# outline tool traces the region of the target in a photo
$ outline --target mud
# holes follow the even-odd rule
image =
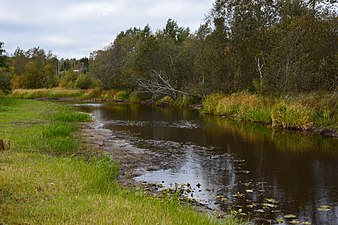
[[[145,174],[150,171],[166,170],[173,166],[175,160],[178,160],[179,155],[174,155],[169,159],[163,160],[163,156],[155,153],[149,150],[140,148],[133,146],[125,141],[117,138],[114,132],[108,129],[103,128],[103,124],[96,122],[84,123],[80,124],[80,129],[78,133],[82,142],[81,144],[82,148],[90,149],[93,151],[103,151],[111,155],[112,159],[117,162],[120,170],[118,181],[120,184],[127,188],[137,189],[141,189],[148,192],[152,196],[163,197],[163,192],[161,185],[140,181],[136,181],[134,178]],[[224,213],[199,202],[194,199],[181,196],[180,199],[183,202],[189,202],[197,211],[211,213],[219,217],[223,217]]]
[[[92,149],[101,150],[111,154],[112,158],[118,163],[120,171],[119,182],[124,185],[129,186],[133,185],[136,183],[133,178],[145,174],[146,172],[170,168],[171,162],[178,156],[174,157],[168,162],[163,160],[162,156],[151,151],[133,146],[125,141],[117,138],[113,131],[103,128],[103,125],[97,122],[92,122],[90,123],[85,123],[81,124],[81,129],[78,133],[82,140],[84,145],[88,148]]]

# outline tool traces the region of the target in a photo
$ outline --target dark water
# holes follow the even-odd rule
[[[188,194],[212,208],[236,212],[245,218],[249,217],[253,224],[338,224],[338,139],[326,139],[315,135],[303,134],[292,132],[273,131],[263,126],[229,121],[219,118],[207,116],[201,116],[196,112],[185,110],[164,109],[137,105],[119,104],[88,104],[77,107],[82,111],[91,113],[99,121],[103,123],[105,128],[111,129],[118,138],[124,139],[134,146],[151,150],[163,156],[163,162],[175,159],[167,170],[151,171],[135,179],[155,183],[160,183],[167,187],[189,183],[193,191]]]

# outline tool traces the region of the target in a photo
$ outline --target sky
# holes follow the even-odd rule
[[[179,26],[189,27],[191,31],[195,31],[203,21],[206,15],[212,7],[214,0],[104,0],[0,0],[0,42],[4,42],[4,48],[9,55],[13,53],[17,47],[27,50],[33,47],[39,47],[47,51],[50,50],[59,58],[77,58],[88,57],[91,52],[101,49],[113,42],[117,34],[132,27],[143,28],[148,23],[153,32],[164,27],[169,17],[177,22]]]

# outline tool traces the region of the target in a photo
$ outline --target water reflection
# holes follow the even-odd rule
[[[150,150],[163,156],[163,161],[170,161],[171,167],[166,170],[153,171],[135,179],[158,183],[164,183],[165,187],[175,183],[190,183],[195,189],[194,196],[212,207],[218,207],[224,210],[230,208],[247,215],[258,223],[274,223],[283,221],[290,222],[309,222],[313,224],[338,224],[338,164],[337,139],[327,139],[314,135],[272,130],[262,126],[228,121],[220,118],[198,115],[198,113],[185,110],[179,110],[155,108],[138,105],[114,104],[103,104],[98,106],[86,105],[77,107],[82,111],[89,112],[107,128],[120,134],[116,137],[127,140],[130,144]],[[329,210],[325,212],[317,209],[324,205],[329,205]],[[291,214],[297,216],[294,219]]]

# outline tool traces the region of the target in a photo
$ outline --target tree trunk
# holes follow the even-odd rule
[[[4,151],[5,149],[4,143],[2,139],[0,139],[0,151]]]

